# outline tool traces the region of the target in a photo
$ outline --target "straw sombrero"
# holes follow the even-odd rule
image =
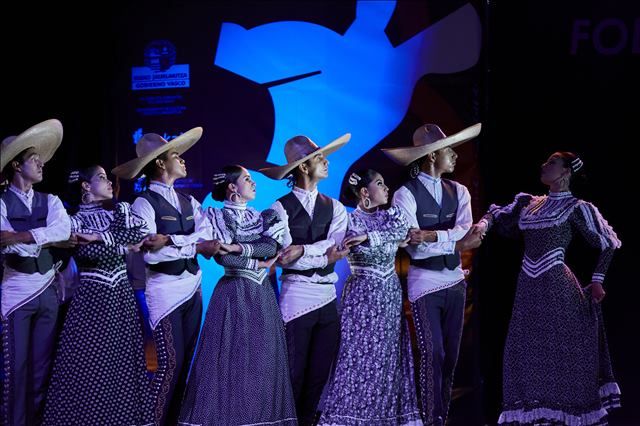
[[[137,158],[133,159],[114,168],[111,173],[123,179],[134,179],[142,170],[147,164],[165,152],[171,150],[181,154],[185,152],[201,138],[203,131],[202,127],[197,127],[188,131],[169,141],[168,141],[158,134],[150,133],[143,135],[136,145],[136,152]]]
[[[63,128],[61,122],[56,119],[50,119],[33,126],[16,136],[10,136],[4,139],[0,145],[0,172],[19,154],[23,151],[29,148],[34,148],[36,153],[40,156],[40,160],[44,163],[50,160],[61,143],[63,135]]]
[[[385,149],[381,149],[386,155],[399,165],[406,166],[432,152],[448,147],[454,147],[472,139],[480,133],[482,123],[478,123],[450,136],[446,136],[442,130],[436,124],[426,124],[417,129],[413,135],[413,147],[408,147]]]
[[[279,180],[285,177],[300,164],[318,154],[321,153],[325,156],[337,150],[346,144],[351,139],[351,134],[349,133],[343,135],[321,148],[316,145],[312,140],[305,136],[295,136],[287,141],[284,148],[287,164],[280,166],[271,167],[259,169],[260,172],[272,179]]]

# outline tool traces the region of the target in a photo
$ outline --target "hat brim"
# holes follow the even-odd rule
[[[457,133],[426,145],[409,147],[382,149],[383,153],[399,165],[406,166],[428,154],[447,147],[455,147],[478,136],[481,130],[481,123],[478,123]]]
[[[34,125],[17,136],[10,143],[3,147],[0,157],[0,172],[19,154],[23,151],[29,148],[34,148],[36,153],[40,156],[40,160],[45,163],[51,159],[61,143],[63,135],[63,128],[61,122],[56,119],[51,119]]]
[[[287,176],[293,170],[299,165],[318,154],[321,153],[326,156],[334,152],[343,146],[351,139],[351,133],[346,133],[323,147],[315,151],[300,159],[286,165],[264,168],[259,169],[259,172],[272,179],[276,180],[280,180]]]
[[[141,157],[136,158],[126,162],[112,169],[113,174],[121,178],[129,180],[134,179],[142,170],[147,164],[165,152],[170,151],[174,151],[181,155],[193,146],[201,138],[203,131],[202,127],[196,127],[182,134],[160,147]]]

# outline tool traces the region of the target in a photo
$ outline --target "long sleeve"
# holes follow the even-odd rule
[[[578,232],[590,246],[601,251],[592,276],[592,282],[603,282],[607,271],[613,256],[614,250],[620,247],[621,243],[613,229],[602,216],[596,207],[592,204],[584,201],[580,201],[570,218],[572,228]]]
[[[112,224],[106,231],[101,233],[102,239],[106,246],[117,246],[124,247],[130,244],[138,244],[148,233],[148,225],[142,218],[132,211],[129,203],[121,202],[116,204],[114,212],[114,219]]]
[[[520,230],[518,226],[521,210],[528,205],[532,198],[531,194],[522,193],[518,193],[513,202],[506,206],[491,205],[488,211],[479,222],[484,224],[487,230],[494,229],[501,235],[510,238],[514,238],[520,235]]]
[[[40,249],[44,244],[67,240],[69,238],[71,230],[71,225],[69,217],[60,199],[56,196],[48,194],[47,198],[48,208],[48,212],[46,221],[47,225],[43,227],[31,229],[30,231],[36,243],[28,244],[22,243],[8,246],[2,249],[2,253],[12,253],[24,256],[37,257],[40,253]],[[8,231],[13,231],[7,216],[6,204],[0,200],[0,229]]]
[[[34,238],[36,245],[41,246],[50,243],[67,240],[70,236],[70,222],[69,217],[60,199],[56,196],[49,194],[48,197],[48,206],[47,225],[44,227],[32,229],[30,231]]]
[[[437,256],[449,254],[453,254],[455,250],[455,241],[448,241],[444,242],[426,242],[416,245],[408,245],[405,249],[412,258],[417,260]],[[407,188],[401,186],[394,194],[392,204],[400,209],[407,220],[410,228],[419,228],[416,215],[417,210],[417,206],[415,198]],[[459,226],[460,215],[458,215],[455,226]],[[469,212],[469,218],[471,217]]]
[[[238,268],[254,270],[257,270],[258,260],[243,256],[235,254],[227,254],[225,255],[216,255],[214,258],[217,263],[224,267]]]
[[[239,243],[243,250],[241,256],[245,257],[262,259],[263,258],[271,258],[277,255],[277,251],[281,244],[284,232],[284,225],[275,211],[270,209],[261,212],[263,227],[262,233],[258,239],[253,241]]]
[[[192,234],[183,236],[171,235],[169,237],[174,244],[163,247],[157,251],[149,252],[145,252],[144,257],[145,262],[149,264],[154,264],[178,259],[191,258],[195,257],[196,253],[196,243],[211,239],[211,226],[208,220],[204,216],[199,202],[198,202],[191,196],[191,204],[193,209],[194,215],[195,228]],[[138,197],[135,201],[132,207],[132,211],[142,218],[148,225],[149,234],[157,234],[157,226],[155,222],[155,213],[152,207],[148,201],[142,197]]]
[[[379,246],[382,244],[392,242],[397,243],[405,239],[409,228],[409,224],[401,209],[395,206],[391,206],[386,213],[387,217],[382,228],[375,230],[369,230],[367,233],[367,239],[364,243],[354,247],[355,250],[359,247],[369,247],[374,248]],[[346,235],[358,235],[358,230],[354,229],[353,232],[349,230]]]

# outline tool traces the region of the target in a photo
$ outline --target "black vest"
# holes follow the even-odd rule
[[[157,233],[168,235],[188,235],[194,232],[195,224],[192,206],[189,197],[183,194],[177,192],[182,214],[177,210],[161,195],[151,190],[146,190],[140,195],[150,203],[154,210]],[[170,275],[179,275],[186,270],[195,275],[199,269],[196,257],[188,259],[180,259],[148,265],[150,270]]]
[[[415,198],[417,207],[416,212],[416,216],[419,227],[423,230],[444,230],[453,228],[456,222],[458,206],[458,200],[456,187],[450,180],[442,179],[442,188],[443,190],[441,207],[420,181],[417,178],[410,181],[404,185],[412,194]],[[456,251],[454,254],[438,256],[417,260],[411,259],[409,264],[425,269],[433,270],[454,269],[460,264],[460,254]]]
[[[288,223],[293,245],[297,245],[310,244],[327,238],[328,233],[333,217],[333,206],[332,199],[321,194],[317,195],[316,201],[313,213],[313,219],[311,219],[305,209],[293,192],[291,192],[278,200],[286,211],[288,216]],[[332,263],[324,268],[317,268],[305,270],[293,270],[283,269],[283,274],[295,274],[310,277],[315,273],[321,276],[325,276],[333,273],[335,264]]]
[[[11,225],[15,231],[20,232],[46,226],[46,222],[48,211],[48,195],[34,191],[31,213],[20,199],[10,190],[6,190],[1,196],[7,208],[7,217]],[[7,254],[5,258],[6,264],[13,269],[20,272],[30,274],[38,273],[44,274],[53,268],[53,258],[48,248],[42,248],[38,257],[25,257],[14,254]]]

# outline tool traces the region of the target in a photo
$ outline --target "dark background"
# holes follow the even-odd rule
[[[464,149],[458,169],[475,170],[463,176],[474,197],[474,218],[478,218],[490,203],[508,204],[518,192],[543,193],[545,189],[538,181],[539,165],[555,150],[573,150],[583,157],[590,182],[579,196],[593,202],[616,231],[624,244],[615,257],[604,285],[608,293],[603,306],[615,372],[623,393],[623,408],[612,415],[611,424],[639,424],[640,378],[638,363],[638,278],[633,267],[636,236],[637,156],[640,84],[640,8],[635,1],[582,1],[546,2],[512,1],[473,2],[483,21],[483,51],[481,61],[474,69],[452,76],[425,76],[416,87],[415,94],[434,90],[449,101],[456,113],[449,117],[414,102],[402,124],[382,143],[403,145],[414,128],[433,114],[446,121],[444,128],[452,132],[481,119],[483,135]],[[192,51],[181,52],[187,56],[207,47],[214,51],[220,22],[235,22],[248,27],[281,20],[307,20],[343,33],[354,18],[355,2],[240,2],[216,4],[166,1],[162,2],[98,2],[90,6],[22,5],[3,12],[2,37],[2,89],[3,117],[0,121],[0,137],[16,134],[39,121],[55,117],[62,121],[65,133],[63,145],[47,166],[46,179],[39,189],[60,194],[68,169],[96,162],[111,168],[124,156],[122,147],[129,143],[131,128],[129,66],[141,65],[140,52],[147,43],[168,31],[171,36],[192,40]],[[495,422],[500,403],[501,357],[521,256],[521,244],[490,237],[476,254],[471,281],[478,309],[472,325],[477,332],[476,375],[481,384],[474,419],[478,424]],[[188,104],[209,108],[206,119],[197,109],[179,121],[185,130],[205,121],[206,129],[224,141],[232,141],[243,130],[243,137],[270,140],[269,130],[272,120],[269,95],[222,71],[192,67],[192,79],[205,72],[216,73],[206,93],[192,93]],[[401,2],[386,30],[391,41],[402,42],[465,2],[435,1]],[[589,38],[580,41],[572,52],[572,34],[576,20],[590,20],[585,32]],[[261,131],[252,135],[245,124],[258,121]],[[232,162],[237,156],[231,151],[217,161]],[[223,87],[231,87],[243,96],[224,95]],[[222,96],[213,106],[203,104],[210,96]],[[575,260],[579,270],[589,254]],[[210,57],[200,63],[213,67]],[[187,157],[195,163],[204,159]]]

